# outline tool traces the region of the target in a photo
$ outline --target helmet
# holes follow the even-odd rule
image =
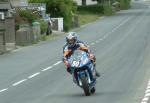
[[[76,44],[77,40],[77,34],[74,32],[69,32],[67,37],[66,38],[67,45],[68,43],[70,46],[74,46]]]

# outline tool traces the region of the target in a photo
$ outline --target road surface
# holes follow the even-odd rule
[[[82,40],[86,41],[90,46],[93,52],[97,58],[97,70],[101,73],[101,77],[98,80],[96,87],[96,93],[89,97],[85,97],[82,90],[73,83],[72,78],[66,71],[62,62],[61,61],[62,52],[62,48],[65,39],[63,35],[58,39],[45,42],[32,46],[22,48],[6,54],[0,56],[0,103],[93,103],[91,102],[98,103],[150,103],[148,100],[149,99],[150,71],[150,9],[148,5],[140,4],[132,4],[132,9],[126,11],[122,11],[113,16],[101,18],[95,22],[84,26],[79,30],[77,32]]]

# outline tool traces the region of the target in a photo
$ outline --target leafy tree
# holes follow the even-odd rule
[[[69,30],[72,24],[71,25],[72,21],[72,17],[75,12],[76,12],[77,8],[77,7],[73,0],[29,0],[29,2],[38,3],[46,3],[47,5],[47,13],[51,13],[49,14],[53,17],[63,17],[64,19],[64,28],[67,32]]]

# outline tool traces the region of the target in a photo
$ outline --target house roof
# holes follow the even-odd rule
[[[4,2],[0,2],[0,10],[7,10],[11,9],[11,7],[10,3],[6,2],[2,3]]]

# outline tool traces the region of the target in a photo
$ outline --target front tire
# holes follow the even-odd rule
[[[86,78],[84,77],[81,78],[82,83],[82,87],[86,96],[90,96],[90,92],[89,85]]]
[[[94,93],[95,93],[96,90],[94,86],[91,90],[92,95]]]

